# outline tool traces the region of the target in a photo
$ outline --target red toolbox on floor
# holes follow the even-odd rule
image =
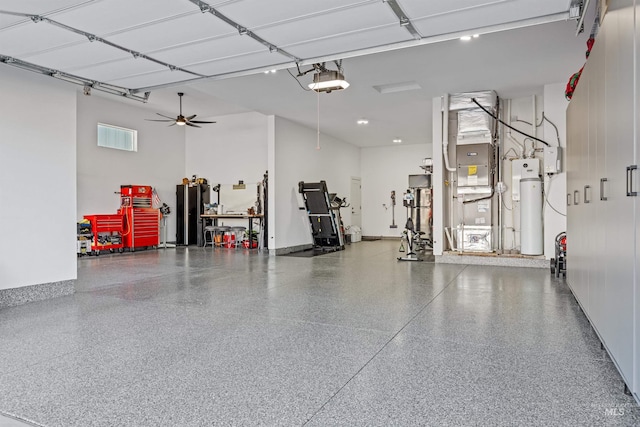
[[[121,205],[119,212],[124,218],[124,232],[123,241],[124,247],[132,251],[137,248],[156,247],[159,245],[159,231],[160,211],[152,207],[153,192],[151,186],[131,185],[121,185]]]
[[[90,220],[92,236],[91,252],[98,256],[101,251],[107,250],[112,251],[117,250],[122,253],[123,249],[124,217],[120,214],[97,214],[95,215],[85,215],[84,219]]]

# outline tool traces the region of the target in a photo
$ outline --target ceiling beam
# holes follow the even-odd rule
[[[274,44],[265,40],[254,33],[241,24],[234,21],[229,18],[204,1],[198,0],[188,0],[192,3],[199,7],[202,13],[209,13],[236,29],[240,35],[247,36],[265,46],[271,53],[276,52],[287,57],[293,61],[297,63],[301,59],[280,48]]]
[[[467,35],[471,32],[481,34],[488,34],[561,21],[567,21],[569,17],[568,11],[550,15],[479,28],[467,29],[456,32],[401,42],[370,48],[356,50],[320,57],[301,59],[297,61],[266,67],[262,67],[191,79],[178,82],[132,89],[134,93],[158,89],[174,87],[206,80],[213,81],[252,75],[271,70],[277,70],[293,68],[299,66],[312,65],[316,63],[328,62],[390,51],[459,39],[462,35]]]
[[[399,20],[399,24],[407,30],[416,41],[422,38],[421,34],[417,30],[413,25],[408,17],[396,0],[382,0],[387,3]]]
[[[0,14],[7,14],[24,17],[29,19],[34,23],[44,22],[62,29],[85,37],[91,42],[98,42],[128,53],[137,59],[143,59],[157,64],[166,67],[172,71],[179,71],[199,77],[205,77],[204,75],[173,65],[149,56],[142,53],[114,43],[100,37],[96,35],[64,24],[46,17],[39,15],[0,11]]]
[[[49,68],[4,55],[0,55],[0,62],[14,67],[33,72],[74,84],[84,86],[86,95],[90,94],[91,89],[93,89],[114,95],[120,96],[146,103],[150,94],[149,90],[142,95],[144,96],[137,95],[140,91],[135,92],[130,89],[98,81],[88,79],[58,70]]]

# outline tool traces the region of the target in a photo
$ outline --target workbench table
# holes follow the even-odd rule
[[[249,249],[251,249],[252,244],[253,228],[253,220],[258,218],[260,227],[262,231],[263,222],[262,224],[264,215],[260,214],[252,214],[254,215],[246,214],[202,214],[201,217],[204,220],[210,219],[213,226],[218,226],[218,219],[244,219],[248,220]],[[260,249],[260,242],[258,242],[257,248]],[[203,246],[207,244],[205,243],[203,238]]]

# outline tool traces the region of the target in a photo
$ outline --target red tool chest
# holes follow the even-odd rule
[[[124,217],[124,226],[123,243],[125,248],[129,248],[132,251],[137,248],[148,247],[157,247],[159,244],[159,228],[160,214],[159,210],[152,207],[153,203],[153,194],[151,186],[131,185],[121,185],[121,206],[119,211]]]
[[[120,214],[98,214],[96,215],[84,215],[84,219],[90,220],[92,235],[91,253],[99,255],[100,251],[108,250],[110,251],[117,250],[122,253],[123,249],[124,217]]]

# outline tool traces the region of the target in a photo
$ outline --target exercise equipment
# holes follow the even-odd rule
[[[342,229],[340,214],[340,205],[335,206],[331,203],[335,195],[330,195],[327,190],[326,182],[322,181],[314,183],[306,183],[300,180],[299,185],[299,191],[304,201],[311,228],[314,249],[324,251],[336,251],[344,249],[344,237]]]
[[[417,243],[420,239],[420,233],[415,230],[414,224],[411,213],[412,210],[415,206],[415,198],[410,188],[403,196],[403,204],[407,209],[407,218],[401,239],[401,246],[399,251],[402,252],[406,243],[406,256],[398,257],[398,261],[423,261],[416,253],[417,247]]]

